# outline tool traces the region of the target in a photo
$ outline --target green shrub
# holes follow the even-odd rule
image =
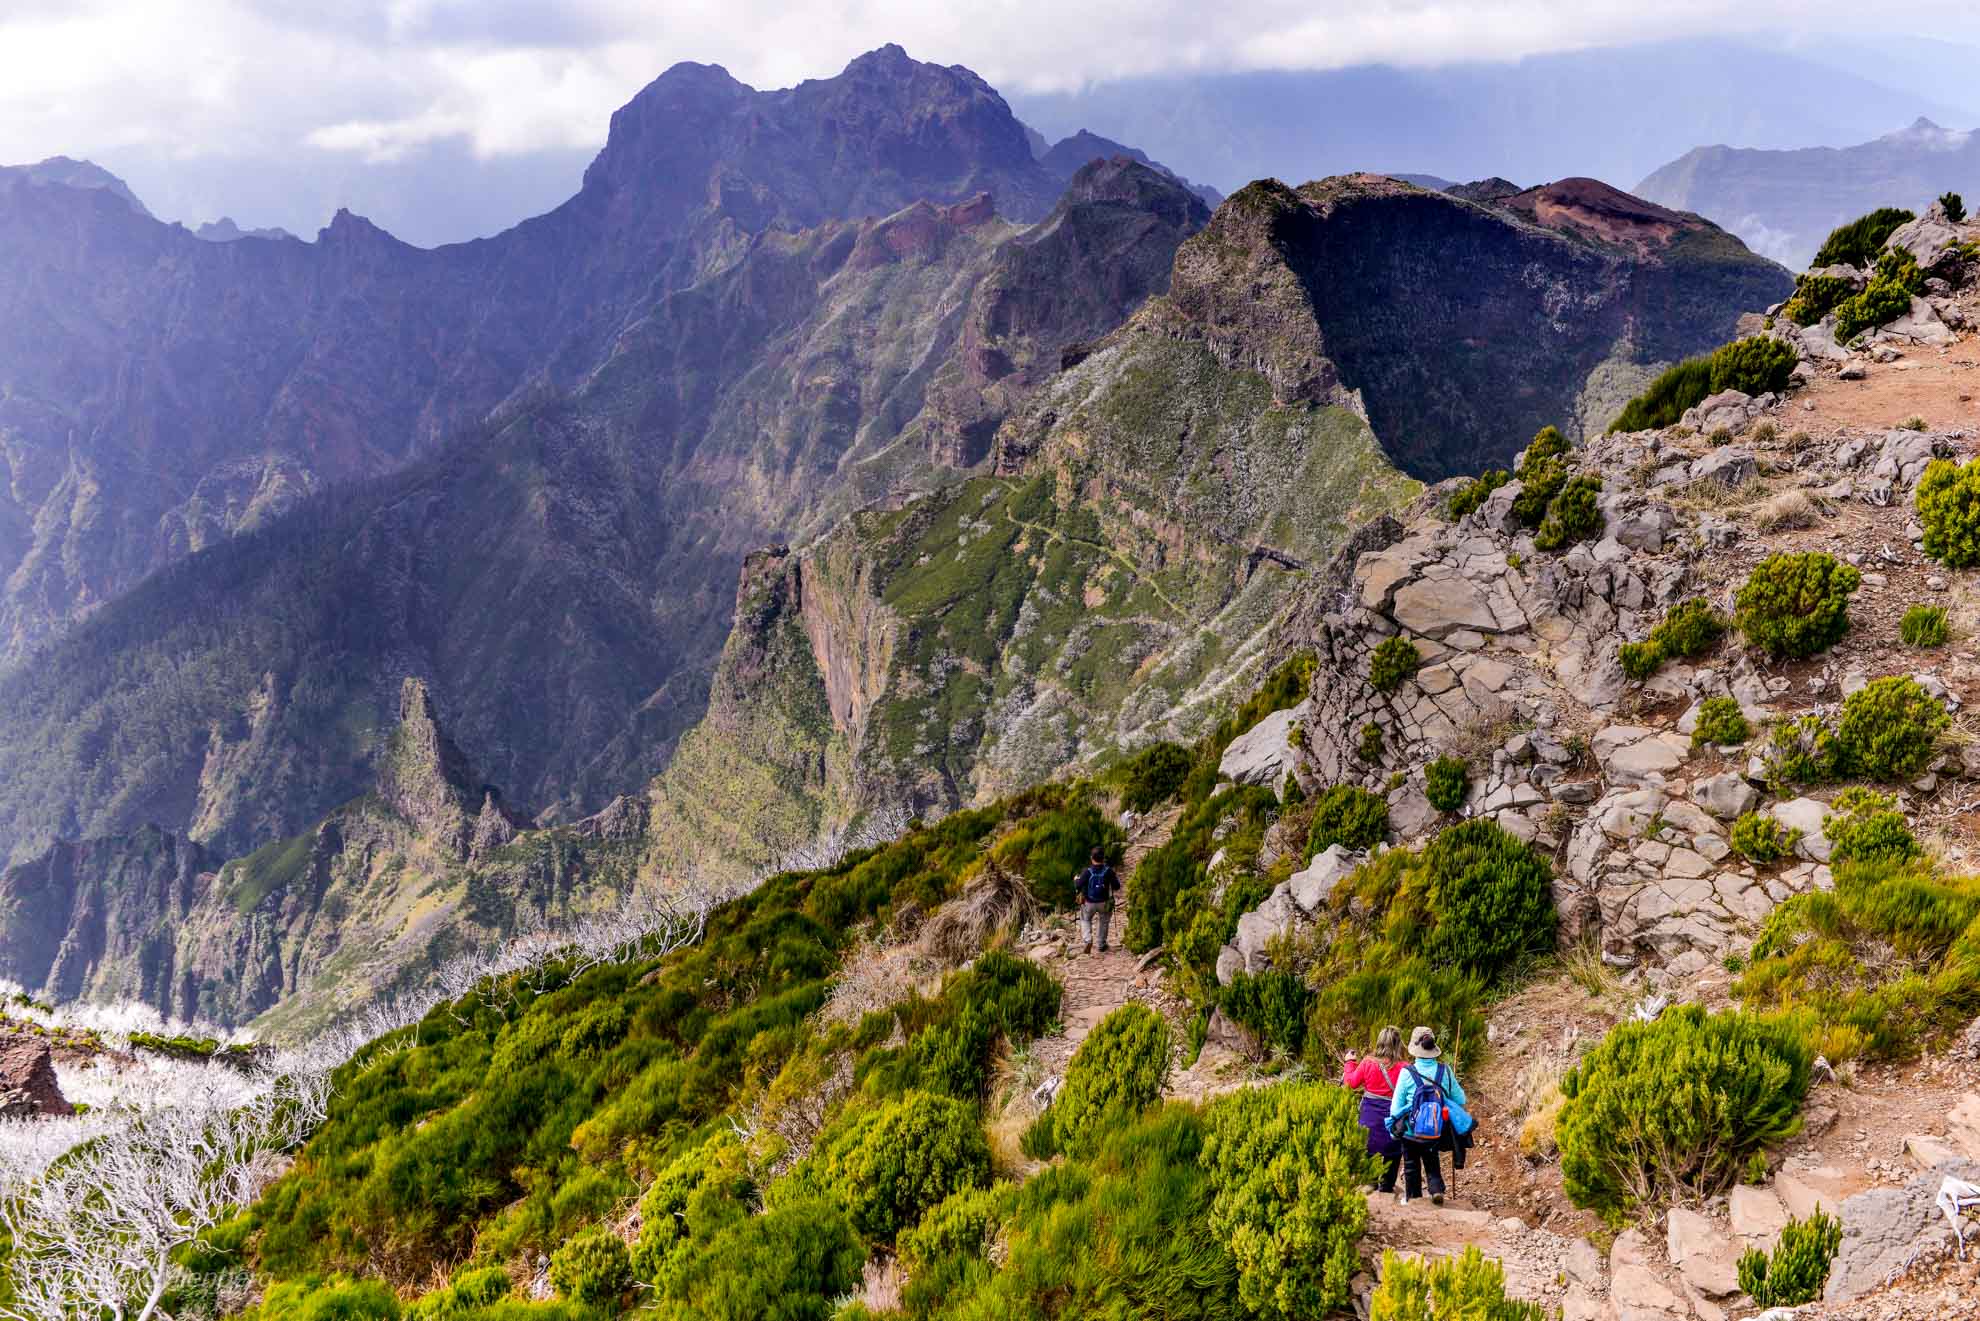
[[[1836,309],[1835,336],[1839,342],[1846,342],[1865,330],[1880,326],[1903,315],[1909,310],[1912,298],[1922,291],[1924,278],[1910,253],[1900,249],[1888,249],[1878,259],[1875,272],[1864,289]]]
[[[607,1227],[599,1226],[584,1230],[558,1248],[550,1257],[549,1279],[560,1295],[585,1305],[615,1309],[634,1282],[626,1244]]]
[[[1890,676],[1874,680],[1845,698],[1837,731],[1847,770],[1876,780],[1912,780],[1922,773],[1933,758],[1937,737],[1951,722],[1943,704],[1909,676]]]
[[[1218,1099],[1209,1106],[1202,1159],[1216,1193],[1209,1212],[1209,1232],[1222,1242],[1237,1266],[1238,1301],[1255,1316],[1297,1319],[1327,1315],[1348,1305],[1351,1280],[1359,1268],[1356,1247],[1367,1226],[1368,1204],[1360,1185],[1373,1178],[1373,1163],[1366,1153],[1366,1135],[1357,1122],[1357,1097],[1330,1083],[1306,1082],[1243,1089]]]
[[[1598,505],[1598,497],[1602,487],[1601,478],[1590,475],[1572,477],[1554,497],[1534,538],[1535,548],[1542,550],[1556,550],[1597,535],[1603,528],[1604,520]]]
[[[1765,754],[1766,774],[1770,784],[1812,784],[1834,780],[1842,774],[1844,762],[1843,748],[1835,735],[1818,716],[1807,715],[1775,725],[1770,734]]]
[[[756,1186],[748,1171],[747,1155],[733,1134],[719,1133],[679,1156],[661,1171],[640,1199],[641,1229],[629,1256],[635,1276],[668,1294],[695,1254],[702,1252],[716,1235],[755,1212],[758,1201]]]
[[[1751,728],[1737,699],[1727,696],[1715,696],[1704,700],[1700,705],[1691,744],[1696,747],[1711,745],[1728,746],[1744,743],[1751,736]]]
[[[1226,1015],[1268,1045],[1295,1059],[1303,1052],[1311,993],[1302,978],[1290,971],[1270,970],[1257,974],[1238,972],[1224,991],[1220,1003]]]
[[[1492,469],[1485,472],[1462,487],[1450,497],[1446,509],[1447,515],[1452,521],[1456,521],[1477,510],[1491,493],[1511,481],[1511,474],[1503,469]]]
[[[1373,722],[1366,722],[1362,727],[1356,751],[1359,759],[1366,764],[1378,765],[1384,752],[1385,740],[1381,727]]]
[[[1836,276],[1804,274],[1798,278],[1794,293],[1782,309],[1782,314],[1803,327],[1816,325],[1825,315],[1853,297],[1856,290],[1851,280]]]
[[[1790,856],[1800,837],[1799,829],[1784,826],[1772,816],[1762,812],[1751,811],[1741,815],[1734,823],[1730,833],[1730,846],[1750,862],[1762,865],[1769,865]]]
[[[402,1321],[477,1321],[484,1309],[511,1296],[512,1284],[506,1270],[498,1266],[457,1271],[446,1286],[428,1293],[405,1309]]]
[[[1475,1245],[1467,1245],[1461,1255],[1433,1260],[1402,1256],[1385,1249],[1379,1282],[1370,1299],[1370,1321],[1547,1321],[1549,1310],[1539,1305],[1506,1297],[1502,1264],[1484,1257]]]
[[[1443,812],[1453,812],[1463,805],[1468,788],[1468,769],[1464,761],[1455,757],[1447,756],[1436,759],[1427,765],[1425,772],[1425,793],[1432,806]]]
[[[1743,1253],[1737,1264],[1738,1285],[1760,1308],[1793,1307],[1821,1299],[1833,1258],[1841,1243],[1840,1219],[1823,1213],[1818,1206],[1809,1219],[1793,1218],[1787,1222],[1771,1255],[1752,1248]]]
[[[1634,432],[1675,426],[1685,412],[1711,394],[1712,366],[1709,357],[1696,357],[1678,362],[1660,374],[1641,394],[1630,400],[1609,428],[1609,432]]]
[[[980,1257],[1011,1209],[1015,1188],[1004,1182],[993,1186],[960,1190],[930,1210],[916,1226],[900,1233],[898,1248],[900,1260],[914,1272],[924,1271],[947,1258],[959,1256]]]
[[[1628,678],[1639,681],[1649,678],[1662,664],[1664,656],[1661,646],[1653,641],[1647,641],[1621,644],[1618,654],[1620,665]]]
[[[1948,191],[1938,197],[1938,202],[1947,219],[1956,224],[1962,222],[1966,214],[1963,199],[1959,193]]]
[[[1572,453],[1572,445],[1558,428],[1550,424],[1541,428],[1523,452],[1518,465],[1518,474],[1523,480],[1530,470],[1540,464],[1559,459],[1566,459]]]
[[[1924,528],[1923,545],[1925,553],[1952,568],[1965,568],[1980,564],[1980,459],[1960,465],[1943,458],[1929,462],[1916,488],[1915,503],[1919,521]]]
[[[1917,648],[1932,648],[1944,645],[1949,639],[1948,617],[1946,608],[1942,606],[1917,605],[1910,608],[1902,618],[1900,628],[1900,639],[1907,646]]]
[[[1777,659],[1811,656],[1834,644],[1848,631],[1848,599],[1860,584],[1860,572],[1823,552],[1777,553],[1757,565],[1737,595],[1736,623],[1748,641]]]
[[[1175,743],[1158,742],[1138,752],[1125,763],[1121,771],[1123,807],[1138,814],[1146,812],[1178,795],[1195,762],[1188,750]]]
[[[1109,1128],[1137,1115],[1159,1101],[1170,1070],[1171,1037],[1163,1017],[1140,1002],[1130,1002],[1109,1013],[1085,1038],[1071,1061],[1049,1111],[1056,1147],[1079,1157],[1094,1151]]]
[[[1126,835],[1114,821],[1080,796],[1025,816],[995,843],[990,855],[1006,869],[1027,879],[1035,895],[1049,903],[1071,904],[1073,891],[1068,879],[1086,865],[1092,848],[1098,846],[1109,858],[1120,857]]]
[[[1824,819],[1823,832],[1831,844],[1831,863],[1837,866],[1856,861],[1901,863],[1923,855],[1894,796],[1856,785],[1837,795]]]
[[[1716,1195],[1738,1179],[1752,1153],[1799,1131],[1799,1108],[1808,1087],[1812,1056],[1806,1044],[1787,1026],[1738,1013],[1708,1014],[1696,1004],[1672,1007],[1652,1021],[1620,1023],[1562,1081],[1563,1104],[1556,1123],[1564,1190],[1575,1203],[1614,1218],[1679,1200]]]
[[[1377,646],[1371,655],[1369,681],[1374,688],[1383,693],[1391,693],[1397,690],[1403,682],[1415,674],[1423,662],[1420,653],[1412,641],[1400,636],[1392,636]]]
[[[1732,389],[1756,396],[1765,393],[1777,393],[1787,388],[1798,359],[1798,352],[1784,340],[1770,335],[1755,335],[1723,345],[1710,356],[1710,394]]]
[[[1846,265],[1860,268],[1869,266],[1895,230],[1916,217],[1908,210],[1887,207],[1878,209],[1831,231],[1811,263],[1811,267]]]
[[[703,1252],[693,1254],[664,1298],[692,1305],[673,1314],[696,1321],[826,1321],[834,1315],[835,1300],[858,1286],[867,1252],[844,1212],[827,1201],[799,1201],[776,1205],[763,1214],[744,1217],[718,1234]]]
[[[973,1105],[948,1097],[916,1092],[878,1105],[853,1108],[821,1135],[814,1150],[785,1180],[772,1186],[773,1198],[780,1203],[819,1194],[846,1208],[854,1227],[869,1239],[890,1243],[899,1231],[917,1223],[926,1210],[962,1188],[982,1185],[989,1179],[990,1153]]]
[[[1388,812],[1385,800],[1358,786],[1340,783],[1318,796],[1310,825],[1306,854],[1307,859],[1336,843],[1353,850],[1365,850],[1381,840],[1388,829]]]
[[[1566,486],[1573,471],[1565,458],[1551,456],[1538,460],[1530,460],[1522,467],[1519,477],[1522,487],[1520,494],[1512,501],[1511,512],[1524,527],[1537,528],[1543,523],[1547,512],[1555,499]]]
[[[1482,817],[1442,830],[1421,853],[1421,864],[1429,882],[1425,898],[1436,921],[1422,942],[1429,959],[1492,979],[1511,971],[1525,954],[1551,946],[1553,933],[1552,870],[1544,856]]]

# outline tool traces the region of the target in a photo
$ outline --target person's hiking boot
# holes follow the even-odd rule
[[[1397,1193],[1396,1199],[1398,1206],[1406,1206],[1410,1200],[1409,1196],[1405,1193]]]
[[[1082,953],[1091,955],[1093,948],[1092,942],[1089,940],[1082,945]]]
[[[1433,1205],[1441,1207],[1444,1203],[1444,1195],[1441,1191],[1430,1194],[1430,1199]]]

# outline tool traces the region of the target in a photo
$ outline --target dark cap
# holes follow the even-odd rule
[[[1090,852],[1090,861],[1097,863],[1104,861],[1104,850],[1099,846],[1094,846]]]

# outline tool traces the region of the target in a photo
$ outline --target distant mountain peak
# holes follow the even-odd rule
[[[106,192],[123,200],[137,213],[150,218],[151,214],[123,180],[92,161],[57,155],[33,164],[11,167],[0,167],[0,181],[12,175],[36,184],[55,185]]]
[[[1906,127],[1886,135],[1877,141],[1893,145],[1914,147],[1930,150],[1956,150],[1966,145],[1972,136],[1971,131],[1948,129],[1922,114]]]

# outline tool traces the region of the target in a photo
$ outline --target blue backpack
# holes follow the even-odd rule
[[[1110,896],[1113,874],[1111,867],[1103,864],[1099,866],[1089,866],[1082,874],[1083,899],[1093,903],[1105,903]]]
[[[1412,1106],[1406,1117],[1406,1127],[1402,1136],[1421,1142],[1437,1142],[1443,1137],[1445,1122],[1445,1098],[1441,1082],[1441,1065],[1436,1066],[1431,1078],[1425,1079],[1412,1063],[1409,1072],[1417,1079]]]

